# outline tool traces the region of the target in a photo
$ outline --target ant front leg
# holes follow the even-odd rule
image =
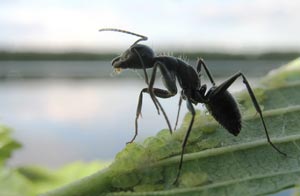
[[[132,143],[135,139],[138,133],[138,119],[141,114],[143,98],[143,93],[147,93],[151,95],[150,96],[154,98],[154,102],[158,105],[162,112],[164,116],[168,126],[171,134],[172,134],[172,128],[170,124],[169,120],[163,108],[160,103],[157,99],[156,96],[162,98],[169,98],[173,96],[177,93],[177,89],[176,84],[175,75],[170,73],[167,69],[164,64],[160,63],[155,63],[152,74],[150,82],[148,88],[144,88],[140,93],[138,103],[136,114],[135,123],[135,134],[131,141],[126,143]],[[166,87],[168,90],[161,89],[157,88],[153,88],[155,80],[157,69],[158,65],[159,66],[162,74],[164,83]]]
[[[146,69],[145,64],[141,56],[137,50],[135,49],[132,50],[137,54],[135,55],[137,55],[142,66],[143,71],[145,76],[145,81],[149,88],[149,86],[150,86],[148,78],[148,75]],[[160,114],[159,109],[159,107],[155,99],[153,94],[150,94],[152,100],[157,110],[158,114]]]
[[[224,93],[232,84],[238,77],[242,77],[243,81],[243,82],[246,86],[248,92],[250,96],[252,102],[256,110],[260,117],[267,139],[268,142],[276,151],[285,156],[287,156],[286,153],[283,152],[278,149],[272,142],[269,136],[267,129],[262,113],[261,109],[253,92],[252,88],[251,88],[249,83],[245,76],[242,73],[238,72],[220,85],[214,89],[210,96],[217,96]]]
[[[170,124],[169,120],[163,108],[160,103],[156,97],[157,96],[161,98],[168,98],[174,96],[177,92],[177,90],[175,76],[173,73],[169,72],[165,65],[163,63],[159,62],[155,62],[154,65],[150,81],[149,86],[149,92],[150,96],[154,98],[154,100],[157,104],[162,112],[169,128],[171,135],[172,133],[172,128]],[[159,67],[161,71],[163,78],[164,85],[166,86],[169,91],[168,91],[161,89],[155,89],[153,88],[156,76],[157,68],[158,67]]]

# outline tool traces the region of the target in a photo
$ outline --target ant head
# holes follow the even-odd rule
[[[153,50],[149,47],[145,45],[140,44],[137,44],[133,45],[123,53],[119,56],[113,59],[112,62],[112,66],[117,70],[129,68],[134,69],[142,69],[143,67],[148,68],[152,67],[153,64],[154,54]]]
[[[153,50],[149,47],[145,45],[139,44],[138,43],[138,42],[147,40],[148,38],[145,36],[137,34],[132,32],[119,29],[107,28],[103,28],[105,29],[101,29],[98,31],[114,31],[128,34],[140,37],[141,38],[134,42],[132,46],[119,56],[113,59],[112,61],[112,65],[115,70],[119,71],[122,69],[130,68],[133,69],[142,69],[143,67],[147,68],[152,67],[153,64],[154,54]]]

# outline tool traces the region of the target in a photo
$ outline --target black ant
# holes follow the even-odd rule
[[[138,133],[138,125],[137,121],[142,108],[143,93],[149,93],[158,112],[161,110],[168,125],[171,134],[172,133],[172,129],[166,113],[159,102],[156,97],[165,98],[169,98],[175,96],[177,93],[176,78],[181,88],[181,92],[177,117],[175,125],[175,130],[177,124],[182,100],[186,101],[187,107],[192,115],[191,120],[182,144],[181,156],[178,168],[178,172],[174,183],[177,183],[182,167],[184,150],[194,122],[195,114],[195,110],[193,104],[197,105],[199,103],[205,104],[205,105],[209,112],[216,120],[220,124],[232,134],[237,137],[241,129],[241,115],[237,103],[231,94],[227,90],[238,77],[242,77],[244,83],[246,87],[255,108],[260,117],[268,142],[276,151],[285,156],[288,156],[283,152],[281,151],[271,142],[262,113],[262,112],[248,81],[242,72],[238,72],[232,76],[220,85],[216,85],[212,76],[208,68],[202,59],[198,59],[196,70],[190,65],[178,58],[171,56],[156,56],[151,48],[145,45],[137,44],[141,41],[146,41],[148,37],[124,30],[109,28],[105,28],[98,31],[114,31],[129,34],[140,37],[133,45],[122,54],[112,60],[112,65],[115,70],[126,69],[144,69],[145,81],[147,83],[148,87],[141,90],[136,113],[135,124],[135,135],[129,143],[134,141]],[[162,81],[167,90],[153,87],[156,76],[157,68],[159,68],[162,75]],[[203,67],[212,85],[213,86],[208,90],[206,84],[201,84],[200,76],[202,67]],[[152,74],[149,83],[146,69],[153,68]]]

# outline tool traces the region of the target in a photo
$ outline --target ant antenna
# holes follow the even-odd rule
[[[134,45],[141,41],[146,41],[148,38],[146,36],[138,34],[128,31],[120,29],[112,28],[103,28],[99,30],[100,32],[105,31],[111,31],[124,33],[132,35],[139,37],[141,38],[139,39],[136,41],[135,41],[133,45]]]

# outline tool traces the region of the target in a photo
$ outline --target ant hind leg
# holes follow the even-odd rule
[[[238,77],[242,77],[244,83],[246,87],[252,102],[256,110],[260,117],[267,139],[268,143],[279,153],[285,156],[287,156],[287,154],[278,149],[272,142],[269,136],[269,134],[263,117],[262,112],[257,100],[251,87],[248,81],[244,75],[240,72],[237,73],[228,79],[220,85],[214,89],[214,90],[210,96],[218,96],[218,94],[221,94],[225,92],[232,84]]]

